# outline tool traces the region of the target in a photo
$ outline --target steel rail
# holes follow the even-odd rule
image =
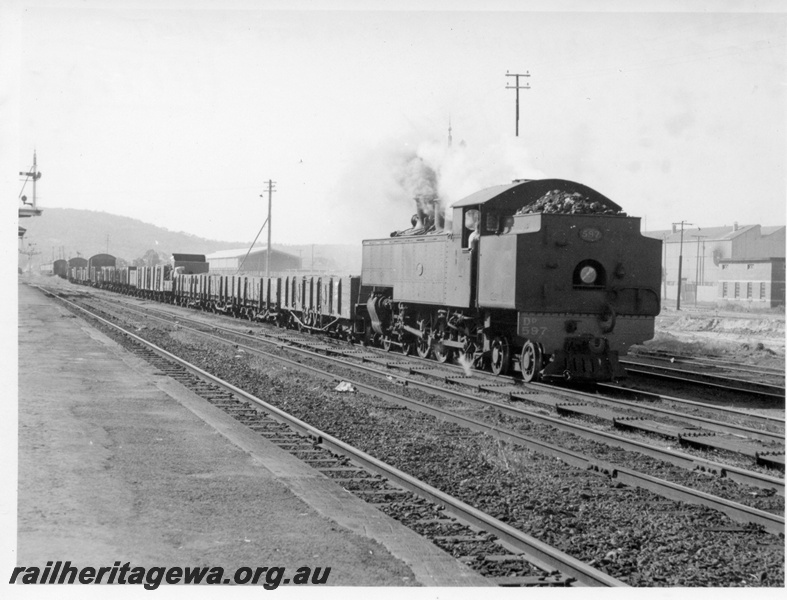
[[[596,387],[605,389],[648,397],[659,400],[677,403],[698,408],[702,408],[737,416],[745,417],[766,424],[775,424],[784,427],[786,419],[751,413],[738,409],[710,404],[666,395],[608,383],[598,383]]]
[[[282,357],[267,353],[259,349],[229,341],[211,333],[185,328],[224,343],[235,345],[248,351],[309,372],[329,381],[345,381],[365,392],[473,430],[488,434],[500,439],[523,446],[531,450],[559,458],[568,464],[581,468],[603,472],[629,485],[649,490],[667,498],[710,507],[726,514],[735,521],[757,523],[774,533],[784,533],[784,518],[728,500],[635,471],[586,457],[578,453],[561,448],[505,428],[493,426],[447,410],[431,406],[360,382],[339,378],[335,374]],[[455,397],[456,392],[448,392],[433,385],[412,381],[412,387]],[[247,336],[223,328],[219,329],[234,335]],[[307,350],[300,351],[321,358],[323,356]],[[359,366],[336,359],[340,363],[349,367]],[[511,408],[491,402],[495,408]],[[410,385],[410,380],[397,378]],[[367,371],[373,371],[365,366],[360,366]],[[471,396],[471,401],[481,400]],[[284,343],[283,347],[291,348]]]
[[[779,495],[784,496],[784,480],[767,475],[664,448],[659,448],[642,442],[545,415],[467,394],[456,390],[448,390],[442,387],[397,376],[399,380],[411,387],[461,400],[492,407],[504,413],[542,424],[553,426],[557,429],[605,444],[644,454],[688,470],[696,470],[712,473],[748,485],[764,489],[775,489]],[[334,374],[282,357],[270,354],[262,350],[236,342],[231,342],[211,333],[197,330],[178,323],[178,326],[223,343],[230,343],[244,349],[313,373],[334,381],[343,380]],[[262,340],[275,346],[299,352],[303,354],[324,360],[326,356],[307,349],[294,347],[289,342]],[[379,374],[379,370],[369,368],[334,357],[333,360],[340,365],[354,369],[361,369]],[[224,331],[240,337],[249,337],[245,333],[235,332],[217,325],[198,323],[202,326]],[[162,317],[153,316],[152,318],[171,323]],[[252,338],[258,342],[260,338]]]
[[[644,414],[653,416],[666,417],[676,420],[685,422],[719,432],[730,432],[734,434],[769,442],[784,443],[784,432],[771,432],[684,413],[676,413],[668,409],[648,406],[644,406],[620,399],[601,397],[589,393],[576,390],[565,390],[548,386],[543,386],[552,393],[556,392],[574,398],[582,398],[595,402],[618,406]],[[249,338],[259,341],[263,341],[279,347],[292,347],[292,344],[280,341],[264,340],[217,325],[199,324],[245,338]],[[779,420],[727,409],[731,412],[757,420],[784,424],[784,420]],[[380,372],[376,369],[371,369],[362,364],[358,365],[347,363],[343,363],[375,374]],[[674,398],[664,397],[674,401],[713,408],[711,405],[705,405],[696,402]],[[419,385],[417,381],[403,377],[398,378],[413,387]],[[188,317],[180,317],[195,323],[200,323]],[[490,379],[490,383],[494,383],[494,379]],[[478,375],[485,376],[484,372]],[[148,309],[162,312],[156,309]]]
[[[692,356],[662,352],[646,353],[638,352],[627,355],[632,358],[647,359],[658,361],[673,361],[681,364],[712,367],[718,369],[734,371],[740,371],[765,375],[774,375],[784,377],[784,369],[746,364],[709,357]]]
[[[653,366],[621,360],[621,364],[626,366],[626,371],[637,375],[688,383],[751,395],[766,399],[777,400],[783,403],[785,399],[785,388],[783,387],[738,380],[731,378],[726,378],[713,375],[674,369],[662,366]],[[749,386],[744,388],[741,383]],[[631,368],[633,364],[636,368]]]
[[[685,422],[714,431],[727,432],[768,442],[785,443],[785,433],[764,431],[741,425],[716,420],[704,417],[674,412],[669,409],[652,406],[647,406],[620,399],[602,397],[581,391],[571,392],[579,397],[594,402],[604,403],[622,407],[644,414],[669,418]]]
[[[275,415],[296,430],[315,439],[320,444],[334,451],[347,456],[362,466],[435,503],[446,506],[446,511],[461,520],[492,533],[524,554],[526,559],[535,566],[547,572],[557,570],[587,586],[629,587],[624,583],[565,553],[542,542],[447,494],[320,430],[274,406],[207,372],[177,356],[72,302],[63,298],[58,298],[104,324],[119,331],[164,357],[175,362],[192,373],[234,394],[258,405],[265,411]]]

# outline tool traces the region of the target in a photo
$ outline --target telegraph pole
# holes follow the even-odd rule
[[[268,218],[267,222],[268,226],[268,239],[266,255],[266,277],[270,278],[270,266],[271,244],[272,235],[271,234],[272,212],[272,193],[275,191],[273,187],[276,183],[269,179],[268,184]]]
[[[679,254],[678,274],[678,278],[677,299],[676,310],[680,310],[681,291],[682,279],[682,253],[684,230],[684,225],[693,225],[693,224],[682,221],[679,223],[673,223],[673,226],[680,225],[681,227],[680,245]]]
[[[506,89],[516,89],[516,114],[515,127],[516,135],[518,138],[519,132],[519,89],[530,89],[529,82],[522,86],[519,85],[519,77],[530,77],[529,71],[524,74],[510,74],[507,70],[506,77],[515,77],[515,85],[511,86],[507,85]]]
[[[704,269],[701,269],[700,262],[700,240],[705,238],[708,236],[696,235],[691,235],[697,239],[697,254],[696,261],[695,284],[695,306],[697,306],[699,284],[701,274],[704,282]],[[704,261],[704,251],[703,253],[703,263]],[[704,241],[703,243],[703,250],[704,248]]]
[[[663,249],[663,274],[662,272],[663,280],[663,299],[666,300],[667,298],[667,243],[666,241],[668,236],[665,234],[662,241]]]

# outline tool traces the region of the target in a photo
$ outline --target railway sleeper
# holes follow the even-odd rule
[[[785,451],[780,452],[769,452],[757,453],[756,458],[757,464],[783,471],[785,471]]]
[[[758,456],[762,450],[753,444],[716,435],[711,432],[698,432],[696,433],[685,433],[678,436],[679,443],[685,446],[726,451],[750,457],[759,462]],[[784,471],[784,462],[772,461],[769,463],[775,468]]]

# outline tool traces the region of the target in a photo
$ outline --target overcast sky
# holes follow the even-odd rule
[[[101,210],[214,239],[245,241],[254,238],[267,215],[267,180],[273,179],[273,241],[281,243],[354,243],[407,227],[414,208],[401,178],[403,166],[416,155],[438,173],[438,192],[449,203],[479,189],[523,177],[553,177],[579,181],[608,196],[653,231],[682,220],[708,227],[738,223],[785,224],[785,15],[764,12],[782,6],[775,2],[722,2],[582,3],[600,10],[546,12],[559,4],[494,1],[456,4],[475,10],[409,11],[406,6],[440,7],[446,2],[392,3],[403,8],[392,11],[360,10],[376,3],[332,3],[343,11],[291,10],[263,10],[274,2],[156,2],[151,1],[19,2],[17,12],[4,9],[4,69],[15,69],[18,109],[10,175],[30,166],[34,147],[39,155],[39,206]],[[507,73],[530,73],[529,90],[520,90],[520,136],[515,138],[515,92]],[[454,141],[448,149],[449,117]],[[509,10],[525,3],[531,10]],[[23,183],[13,180],[15,196]]]

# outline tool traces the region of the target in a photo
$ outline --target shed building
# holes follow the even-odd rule
[[[266,272],[267,258],[267,247],[251,249],[242,249],[218,251],[205,257],[209,265],[209,273],[221,275],[230,275],[238,272],[261,275]],[[270,271],[274,273],[297,270],[301,269],[301,259],[297,256],[272,249],[270,256]]]
[[[720,299],[738,304],[755,305],[766,307],[785,306],[785,258],[771,258],[769,259],[735,260],[723,260],[719,262],[722,274],[718,284],[718,295]]]
[[[672,230],[643,232],[644,236],[663,240],[662,269],[662,299],[675,301],[677,297],[679,261],[682,254],[681,285],[681,302],[716,302],[722,300],[719,283],[727,277],[721,266],[723,261],[742,261],[747,262],[785,258],[785,226],[736,225],[704,228],[684,228],[682,245],[680,227],[673,226]]]

